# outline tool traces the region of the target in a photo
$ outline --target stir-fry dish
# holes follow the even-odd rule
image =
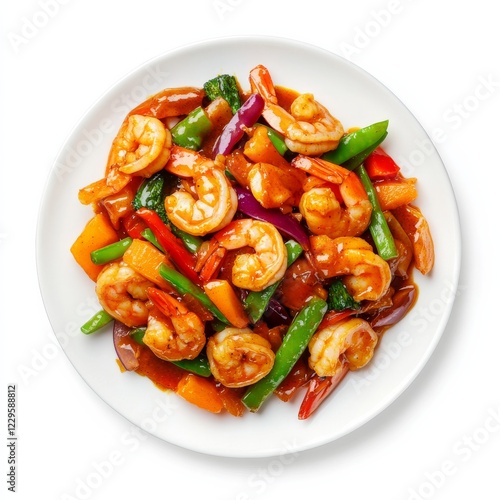
[[[429,274],[434,264],[434,247],[428,223],[415,203],[417,197],[416,178],[407,178],[382,145],[388,134],[388,119],[348,130],[310,93],[302,93],[274,83],[269,70],[260,64],[249,71],[248,86],[231,75],[212,75],[202,87],[166,88],[128,112],[111,146],[103,177],[78,192],[79,202],[92,208],[92,217],[70,249],[75,259],[94,284],[101,310],[81,327],[84,334],[94,333],[111,323],[119,368],[148,377],[161,389],[170,390],[204,410],[238,416],[257,411],[270,396],[285,401],[301,399],[298,419],[308,419],[351,370],[358,370],[370,362],[385,332],[407,314],[419,296],[413,273]]]

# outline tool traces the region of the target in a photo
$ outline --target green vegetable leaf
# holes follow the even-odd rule
[[[158,213],[163,222],[168,223],[168,219],[164,205],[164,194],[163,192],[165,181],[164,173],[160,171],[149,178],[144,180],[140,186],[132,203],[135,210],[139,210],[142,207],[153,210]]]
[[[241,103],[237,82],[234,76],[224,74],[216,77],[206,82],[203,87],[208,98],[212,101],[218,97],[224,98],[228,102],[234,114],[240,107]]]
[[[328,290],[328,301],[327,301],[329,310],[340,311],[348,309],[358,310],[361,306],[360,302],[354,300],[354,299],[348,292],[345,286],[340,279],[336,279],[331,285]]]

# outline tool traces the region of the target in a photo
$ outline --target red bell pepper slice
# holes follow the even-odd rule
[[[124,218],[122,222],[123,227],[129,236],[135,239],[144,239],[141,233],[148,227],[146,223],[134,212]]]
[[[364,165],[370,179],[374,180],[383,179],[387,179],[396,177],[400,170],[400,168],[393,159],[393,158],[386,153],[381,147],[377,147],[365,160]]]
[[[299,409],[298,418],[302,420],[309,418],[314,411],[321,405],[339,384],[343,379],[349,370],[348,364],[344,363],[341,370],[336,375],[327,377],[320,377],[316,376],[311,379],[308,386],[307,391]]]
[[[195,257],[185,247],[181,240],[177,238],[154,210],[141,208],[135,212],[144,220],[151,230],[164,250],[169,254],[172,260],[182,274],[196,284],[201,285],[201,281],[199,276],[195,269]]]

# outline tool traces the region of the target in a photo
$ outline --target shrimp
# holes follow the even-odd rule
[[[268,340],[247,328],[241,329],[230,327],[215,334],[208,339],[206,351],[212,373],[215,379],[225,386],[235,388],[251,385],[261,379],[269,373],[274,364],[275,355]]]
[[[234,250],[250,246],[255,253],[242,253],[236,256],[232,269],[232,281],[235,286],[252,291],[260,291],[278,281],[284,276],[287,265],[287,252],[281,234],[271,223],[249,219],[239,219],[232,222],[222,230],[215,234],[210,244],[211,248],[210,252],[213,256],[220,250]],[[218,252],[221,258],[225,255],[225,252]],[[219,264],[214,262],[214,268]],[[204,275],[207,270],[201,270]]]
[[[139,115],[130,115],[123,123],[113,142],[109,155],[104,178],[90,184],[79,191],[79,199],[81,203],[87,205],[109,196],[117,193],[129,183],[133,176],[149,177],[163,168],[169,159],[172,141],[170,132],[158,118]]]
[[[356,301],[366,300],[375,301],[381,298],[388,291],[392,278],[389,264],[378,255],[374,253],[371,245],[360,237],[340,237],[333,239],[325,235],[319,235],[310,237],[312,257],[317,268],[327,278],[342,276],[342,280],[348,291]]]
[[[203,321],[183,304],[167,293],[152,287],[147,293],[155,306],[150,312],[143,341],[153,352],[159,358],[170,361],[178,361],[184,359],[194,359],[199,355],[206,342],[205,329]]]
[[[260,94],[266,103],[262,115],[271,127],[285,136],[285,142],[290,150],[301,154],[317,156],[336,148],[344,133],[343,125],[334,117],[330,113],[325,106],[316,101],[311,93],[300,94],[292,103],[289,113],[279,105],[273,82],[266,67],[259,65],[250,71],[250,83],[252,91]]]
[[[356,370],[363,367],[372,359],[378,340],[378,336],[367,321],[360,318],[348,318],[340,322],[317,331],[310,340],[308,347],[310,355],[308,362],[309,366],[319,377],[334,376],[340,373],[346,365],[351,370]]]
[[[166,169],[180,177],[191,178],[194,183],[194,192],[189,189],[181,189],[166,197],[165,202],[165,208],[170,221],[177,227],[193,235],[202,236],[221,229],[231,221],[237,209],[238,204],[237,195],[224,172],[224,167],[210,159],[204,157],[198,153],[180,148],[176,148],[172,161],[168,162]]]
[[[105,267],[98,276],[96,283],[96,293],[99,301],[104,310],[109,313],[112,317],[130,327],[136,327],[145,325],[148,319],[149,311],[146,303],[148,299],[147,293],[147,289],[154,284],[135,271],[124,262],[113,262]]]
[[[303,193],[299,205],[299,209],[312,233],[317,234],[325,234],[332,238],[343,236],[358,236],[366,230],[370,222],[372,211],[372,206],[367,194],[359,178],[355,173],[336,165],[317,158],[298,156],[292,162],[293,166],[305,170],[314,175],[320,173],[317,169],[328,169],[333,175],[338,174],[341,178],[339,189],[341,200],[339,201],[332,188],[326,185],[315,187]]]

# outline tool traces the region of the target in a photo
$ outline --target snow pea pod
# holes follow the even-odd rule
[[[281,345],[276,354],[274,365],[270,372],[263,378],[250,387],[243,396],[242,401],[249,410],[253,412],[257,411],[268,397],[279,385],[286,377],[305,350],[311,338],[321,322],[328,308],[327,304],[324,300],[314,296],[297,314],[284,337]]]
[[[323,154],[321,158],[325,160],[336,164],[341,165],[348,160],[361,153],[381,139],[387,132],[389,120],[379,122],[375,123],[345,135],[340,141],[336,149]]]

